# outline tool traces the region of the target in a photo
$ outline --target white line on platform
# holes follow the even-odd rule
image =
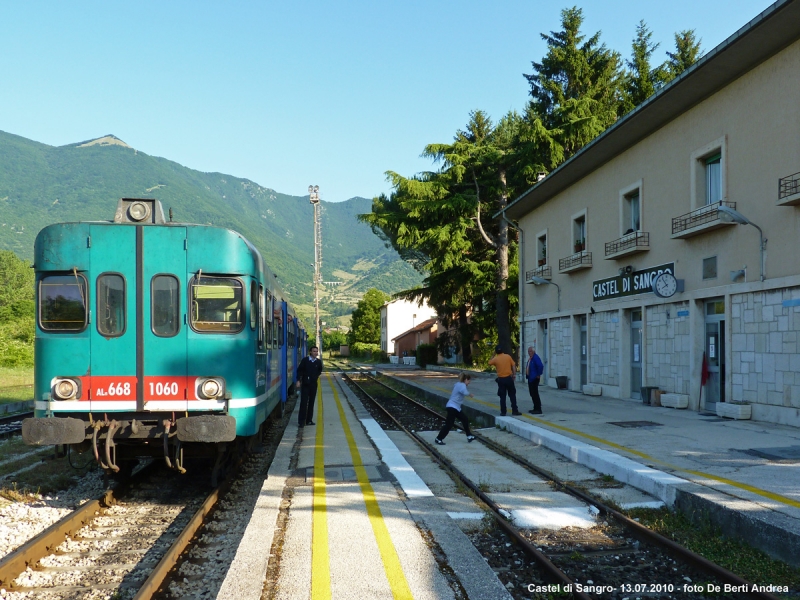
[[[480,512],[449,512],[448,510],[447,514],[453,519],[462,519],[479,520],[483,518],[486,513]]]
[[[434,495],[424,482],[407,462],[400,451],[374,419],[360,419],[363,425],[379,451],[383,461],[389,468],[391,473],[395,476],[408,497],[421,497]]]

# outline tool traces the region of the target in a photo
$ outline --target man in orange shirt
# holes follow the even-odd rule
[[[500,401],[501,416],[506,416],[506,394],[510,397],[512,411],[512,415],[517,416],[521,415],[518,409],[516,399],[516,391],[514,381],[516,373],[516,368],[515,363],[510,355],[504,353],[501,346],[497,346],[495,356],[489,360],[489,364],[495,366],[497,373],[498,394]]]

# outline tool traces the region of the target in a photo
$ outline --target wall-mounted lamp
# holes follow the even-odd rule
[[[732,282],[735,282],[740,279],[744,279],[746,282],[746,267],[739,270],[734,270],[730,271],[730,277]]]
[[[735,223],[745,225],[752,225],[759,231],[761,239],[760,249],[761,261],[761,272],[760,277],[761,281],[765,281],[765,253],[767,240],[764,236],[762,229],[736,210],[721,203],[717,209],[720,220],[731,223]]]
[[[543,278],[534,276],[529,279],[528,283],[533,284],[538,286],[544,284],[555,285],[558,291],[557,300],[557,312],[560,312],[560,287],[555,283]]]

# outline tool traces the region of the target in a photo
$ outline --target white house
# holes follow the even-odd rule
[[[436,311],[423,300],[421,303],[398,299],[386,303],[381,308],[381,350],[390,354],[395,354],[393,339],[426,320],[436,317]]]

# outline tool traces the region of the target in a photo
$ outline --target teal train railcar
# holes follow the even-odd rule
[[[259,252],[241,234],[219,227],[166,221],[160,202],[152,199],[120,199],[113,221],[65,223],[48,226],[36,236],[34,269],[36,273],[35,416],[23,422],[23,440],[30,445],[78,445],[92,448],[97,461],[110,472],[131,467],[139,456],[163,456],[168,465],[184,472],[186,457],[222,457],[235,440],[254,441],[267,417],[285,402],[294,389],[296,366],[306,344],[306,333]]]

